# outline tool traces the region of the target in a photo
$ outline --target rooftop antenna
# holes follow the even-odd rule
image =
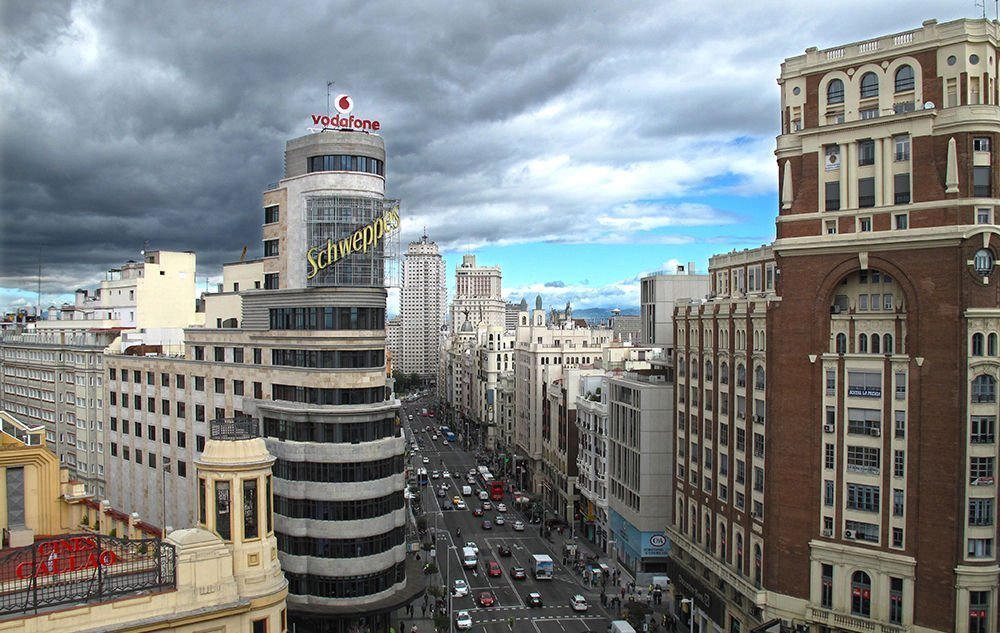
[[[327,87],[327,116],[330,116],[331,112],[330,108],[331,108],[330,100],[331,98],[331,88],[335,82],[333,81],[328,81],[326,85]]]
[[[986,20],[985,0],[974,0],[974,6],[982,9],[982,18]]]
[[[41,319],[41,266],[40,262],[38,266],[37,287],[37,292],[38,310],[36,314],[36,318]]]

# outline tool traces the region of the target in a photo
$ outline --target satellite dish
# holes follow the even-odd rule
[[[935,108],[935,104],[933,102],[929,101],[924,104],[923,108],[926,110],[930,110]]]

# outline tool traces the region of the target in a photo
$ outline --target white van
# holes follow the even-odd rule
[[[484,500],[489,500],[489,496],[488,492],[484,490],[480,490],[479,493],[478,498],[481,500],[486,501]]]
[[[478,562],[477,554],[475,549],[471,547],[462,547],[462,563],[464,568],[474,568],[477,566]]]
[[[472,489],[470,485],[463,485],[462,488],[462,495],[464,496],[468,496],[472,495]]]
[[[614,620],[609,624],[608,633],[636,633],[635,629],[628,621],[622,620]]]

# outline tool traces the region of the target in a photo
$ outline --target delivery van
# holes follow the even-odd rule
[[[472,495],[472,489],[470,485],[463,485],[462,488],[462,495],[464,496],[468,496]]]

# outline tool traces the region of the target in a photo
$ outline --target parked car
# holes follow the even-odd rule
[[[479,603],[481,607],[491,607],[495,604],[495,600],[491,592],[485,591],[480,594],[479,599]]]
[[[471,628],[473,623],[470,614],[466,611],[459,611],[456,615],[456,621],[455,625],[458,630],[466,630]]]
[[[513,523],[513,529],[516,531],[524,531],[525,527],[524,523],[522,521],[518,520]]]
[[[526,572],[524,567],[516,566],[510,569],[510,575],[512,579],[522,580],[526,579]]]
[[[526,602],[527,606],[532,607],[539,607],[543,606],[542,599],[541,595],[536,592],[532,592],[526,595]]]
[[[574,611],[587,611],[588,607],[588,604],[585,598],[581,595],[574,595],[570,600],[570,605]]]
[[[495,561],[489,561],[488,568],[488,575],[492,577],[498,577],[502,575],[502,570],[499,564]]]

